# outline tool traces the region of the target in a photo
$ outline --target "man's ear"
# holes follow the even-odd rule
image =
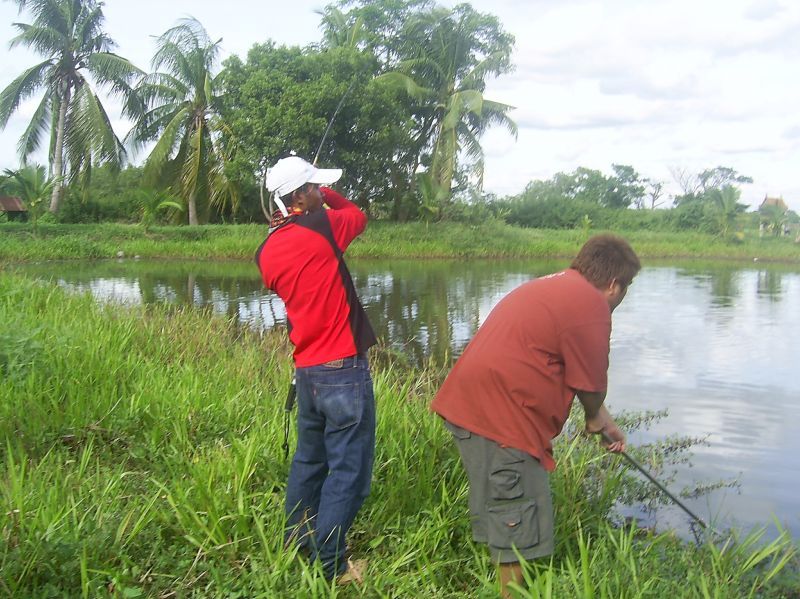
[[[608,284],[607,286],[603,291],[604,295],[608,298],[614,297],[618,295],[624,291],[625,287],[617,278],[613,278]]]
[[[300,200],[300,195],[301,189],[296,189],[298,190],[293,191],[291,197],[291,206],[289,207],[295,206],[297,205],[299,198]]]

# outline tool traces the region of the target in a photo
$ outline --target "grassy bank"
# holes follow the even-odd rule
[[[281,403],[290,374],[289,348],[280,334],[258,335],[200,311],[158,307],[127,309],[96,305],[89,297],[70,295],[54,287],[0,273],[0,511],[0,594],[12,597],[496,597],[493,568],[484,549],[470,541],[465,478],[452,443],[427,407],[442,374],[434,371],[398,371],[380,350],[372,355],[379,416],[373,491],[351,532],[355,556],[369,558],[368,583],[362,588],[330,589],[316,569],[282,546],[283,492],[288,466],[281,449],[283,420]],[[579,437],[565,437],[557,447],[560,468],[552,478],[557,510],[557,548],[553,560],[528,573],[533,586],[523,597],[765,597],[794,597],[798,582],[792,542],[785,538],[760,546],[751,538],[735,544],[693,546],[668,535],[649,535],[607,525],[616,496],[630,491],[622,463]]]
[[[115,257],[121,252],[126,256],[225,259],[250,259],[266,234],[266,227],[257,225],[214,225],[195,227],[155,227],[147,231],[136,225],[40,225],[35,233],[30,225],[0,223],[0,262],[41,260]],[[536,258],[573,256],[587,236],[581,231],[524,229],[493,222],[475,226],[453,223],[396,223],[374,222],[360,238],[355,241],[348,252],[349,256],[377,258],[414,258],[519,257]],[[673,233],[638,231],[614,231],[628,239],[643,258],[711,258],[800,262],[800,246],[787,238],[759,237],[754,234],[735,242],[700,233]]]

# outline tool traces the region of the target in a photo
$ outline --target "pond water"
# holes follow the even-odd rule
[[[707,438],[707,445],[695,447],[691,465],[680,465],[673,490],[700,483],[738,479],[739,488],[723,488],[686,503],[699,515],[719,527],[734,525],[747,529],[776,520],[800,537],[800,415],[797,355],[800,344],[800,266],[709,262],[647,263],[614,316],[608,405],[611,411],[668,410],[668,414],[647,430],[636,431],[629,440],[632,445],[668,436],[687,435]],[[446,361],[459,354],[499,298],[526,280],[566,267],[565,261],[351,261],[350,265],[356,287],[377,334],[411,362]],[[286,322],[282,302],[263,288],[254,264],[239,262],[118,261],[34,264],[21,269],[35,277],[53,278],[67,288],[89,292],[99,300],[129,303],[169,302],[200,306],[257,328],[269,328]],[[677,509],[664,509],[651,518],[654,525],[686,530],[687,518]],[[776,535],[773,523],[767,536]]]

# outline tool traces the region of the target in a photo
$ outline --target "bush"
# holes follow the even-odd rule
[[[578,228],[587,216],[592,222],[596,222],[598,214],[603,210],[599,204],[580,200],[574,200],[558,197],[552,197],[541,200],[531,200],[524,198],[518,198],[504,204],[505,219],[509,224],[527,227],[561,229],[569,229]]]
[[[62,203],[58,217],[59,222],[74,224],[85,224],[107,222],[121,222],[125,223],[138,222],[138,208],[132,190],[127,190],[114,197],[107,196],[100,198],[91,197],[83,199],[77,194],[68,194],[67,200]]]
[[[719,232],[718,219],[711,204],[699,202],[687,202],[672,209],[654,210],[607,208],[588,200],[572,199],[562,196],[551,196],[543,198],[533,198],[522,196],[506,201],[496,202],[495,212],[503,215],[505,221],[509,224],[525,227],[555,229],[577,229],[586,228],[587,222],[594,229],[635,231],[634,230],[667,232],[693,231],[714,234]]]
[[[117,173],[107,166],[101,166],[93,170],[91,180],[85,189],[80,185],[73,185],[68,188],[58,216],[60,221],[66,223],[138,222],[138,205],[135,194],[143,187],[143,170],[139,167],[129,167]]]

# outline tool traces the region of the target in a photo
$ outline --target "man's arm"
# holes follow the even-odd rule
[[[625,450],[625,436],[603,404],[606,396],[606,392],[593,392],[577,390],[576,394],[584,409],[585,415],[585,429],[588,434],[601,434],[611,440],[610,442],[604,438],[602,443],[609,451],[620,452]]]
[[[340,194],[327,187],[319,187],[325,202],[333,212],[328,214],[331,223],[335,241],[343,253],[355,238],[364,231],[367,221],[366,215],[353,203]]]

